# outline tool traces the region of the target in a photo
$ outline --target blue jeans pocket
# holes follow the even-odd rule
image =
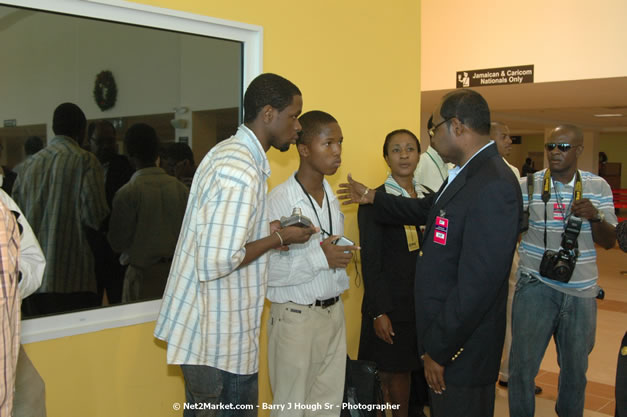
[[[525,287],[531,285],[540,283],[540,280],[534,276],[525,272],[519,272],[519,275],[516,284],[515,288],[515,292],[519,292],[520,291]]]

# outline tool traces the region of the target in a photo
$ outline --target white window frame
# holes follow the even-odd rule
[[[261,26],[252,25],[172,10],[118,0],[0,0],[3,5],[30,8],[78,16],[164,29],[237,41],[243,43],[243,90],[262,70],[263,38],[263,30]],[[161,300],[155,300],[124,305],[99,308],[85,311],[61,314],[40,318],[22,320],[21,343],[29,343],[88,333],[102,330],[156,321]]]

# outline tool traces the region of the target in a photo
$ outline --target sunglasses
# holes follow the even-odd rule
[[[569,150],[574,146],[568,143],[546,143],[544,148],[548,151],[552,151],[557,147],[560,151],[564,153],[569,151]]]

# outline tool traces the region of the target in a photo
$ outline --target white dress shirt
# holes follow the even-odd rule
[[[326,194],[321,207],[312,196],[311,202],[293,175],[287,181],[274,188],[268,195],[269,215],[272,220],[290,216],[295,207],[300,208],[303,216],[307,217],[320,229],[320,233],[314,234],[306,243],[289,245],[289,251],[273,250],[270,255],[267,299],[276,303],[292,302],[305,305],[312,304],[317,300],[323,300],[338,296],[349,287],[349,280],[345,269],[341,268],[333,269],[329,267],[328,262],[320,244],[330,234],[342,236],[344,229],[344,216],[340,209],[339,203],[327,181],[323,179],[323,186]],[[329,207],[331,218],[329,220]]]

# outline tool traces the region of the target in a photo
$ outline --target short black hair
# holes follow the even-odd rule
[[[318,110],[314,110],[305,113],[299,117],[299,122],[301,125],[302,129],[296,142],[298,144],[305,144],[310,142],[311,138],[319,134],[324,126],[333,123],[338,123],[334,117],[328,113]]]
[[[44,145],[44,143],[40,136],[36,136],[29,136],[24,143],[24,148],[26,155],[32,155],[43,149]]]
[[[264,106],[269,105],[281,112],[291,104],[295,95],[303,96],[297,86],[290,81],[278,75],[270,73],[266,73],[258,76],[251,82],[246,91],[244,97],[244,122],[250,122],[256,119],[259,113]]]
[[[177,162],[188,160],[191,164],[195,165],[193,152],[191,148],[186,143],[178,142],[170,143],[164,146],[163,151],[161,154],[163,158],[170,158]]]
[[[395,135],[404,133],[408,135],[414,139],[419,153],[420,151],[420,142],[416,135],[414,133],[407,129],[397,129],[387,134],[383,145],[383,155],[385,158],[388,154],[388,149],[387,149],[390,141]]]
[[[461,121],[464,125],[481,135],[489,135],[491,126],[490,111],[487,102],[480,94],[473,90],[469,89],[462,89],[453,91],[445,95],[440,110],[440,115],[444,120],[453,118],[454,117]],[[446,125],[451,125],[449,120]]]
[[[59,105],[55,110],[53,116],[53,132],[57,135],[62,135],[77,139],[83,139],[77,137],[86,126],[86,118],[84,113],[76,104],[67,102]]]
[[[127,130],[125,135],[124,142],[127,154],[132,158],[135,158],[146,164],[154,163],[157,160],[159,147],[159,141],[155,130],[149,125],[145,123],[136,123]]]

